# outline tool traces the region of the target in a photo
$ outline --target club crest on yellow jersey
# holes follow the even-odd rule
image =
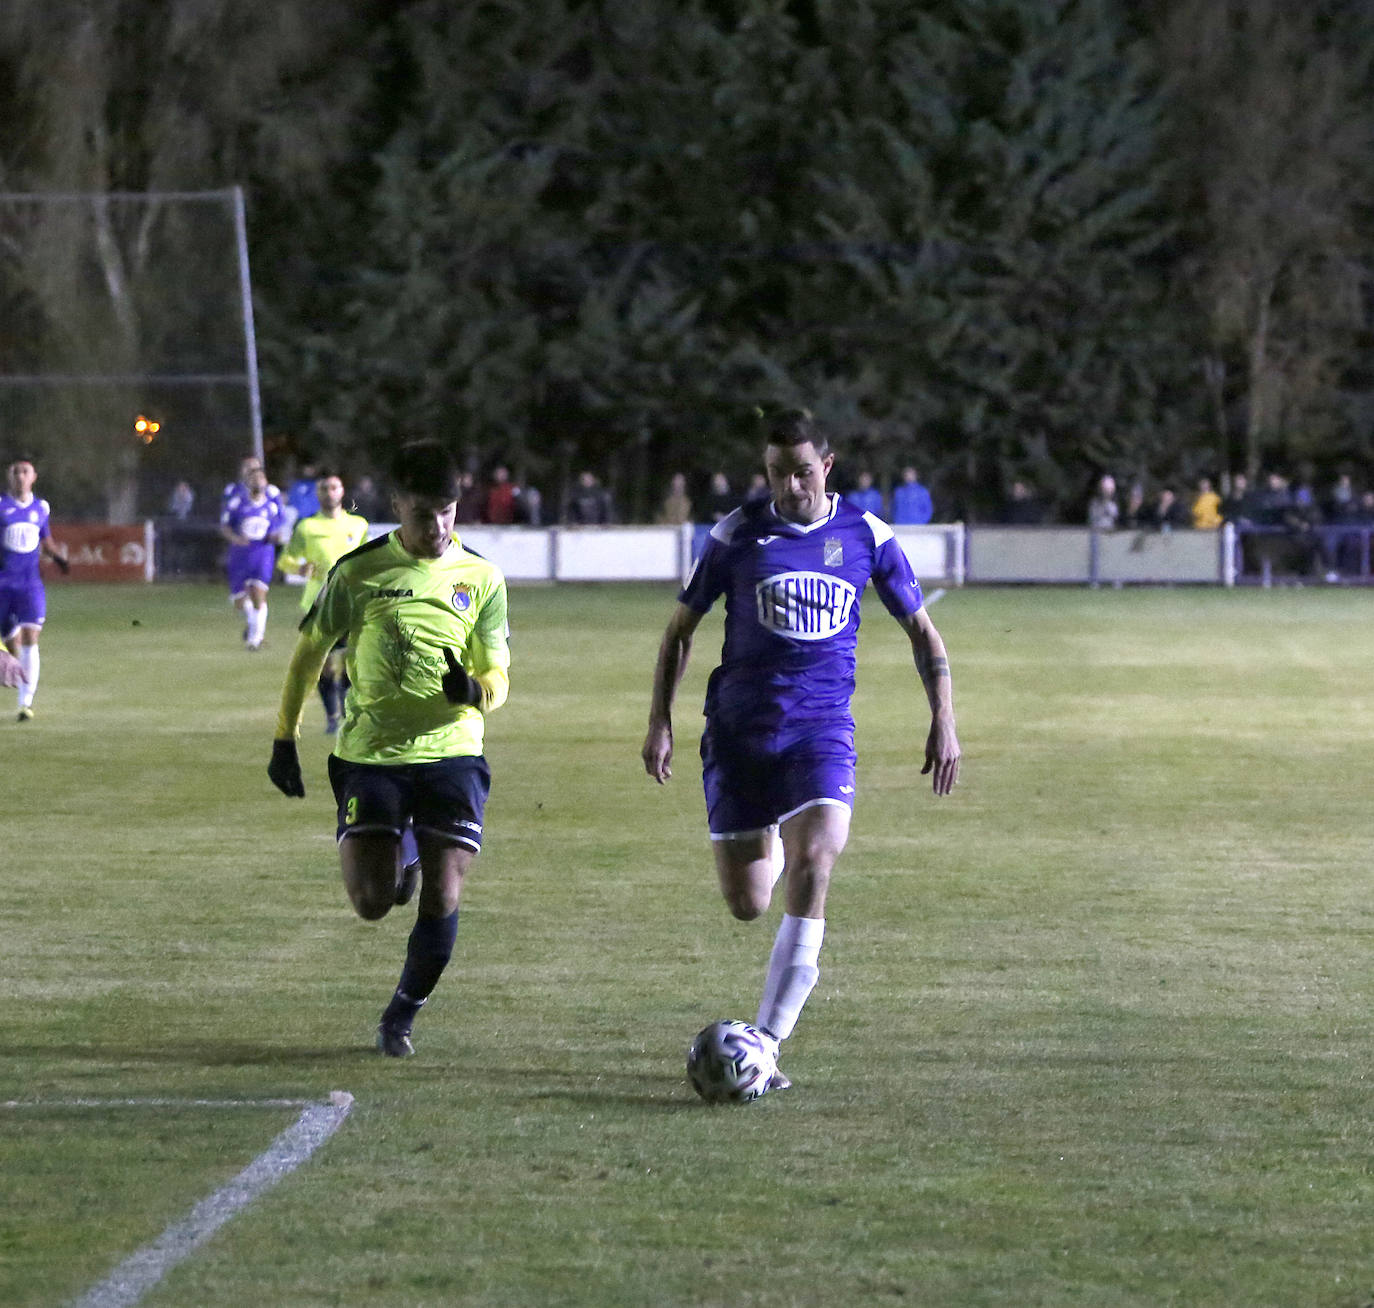
[[[460,613],[469,611],[473,602],[470,588],[464,583],[459,582],[454,585],[451,600],[453,608]]]

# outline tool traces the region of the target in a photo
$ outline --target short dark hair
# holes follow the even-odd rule
[[[457,500],[462,490],[460,471],[456,460],[447,447],[438,440],[426,439],[406,443],[397,450],[392,460],[390,475],[393,489],[397,494]]]
[[[810,411],[803,408],[785,408],[761,413],[767,444],[775,446],[795,446],[805,443],[811,443],[818,454],[823,456],[829,452],[829,443],[825,435],[817,426],[814,418]]]

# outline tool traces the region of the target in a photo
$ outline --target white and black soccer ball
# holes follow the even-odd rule
[[[704,1100],[713,1103],[745,1103],[764,1095],[776,1066],[770,1043],[754,1026],[740,1020],[717,1020],[698,1033],[687,1052],[687,1074],[693,1086]]]

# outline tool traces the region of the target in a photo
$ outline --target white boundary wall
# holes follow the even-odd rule
[[[630,526],[530,528],[463,524],[456,528],[462,543],[496,563],[510,582],[664,581],[682,582],[690,571],[698,526]],[[959,523],[893,528],[917,575],[923,582],[964,583],[964,525]],[[394,529],[395,523],[373,523],[368,534],[374,537]]]
[[[1098,533],[1083,527],[975,527],[967,533],[967,580],[972,582],[1105,583],[1205,583],[1235,585],[1235,529],[1229,522],[1219,531],[1180,530],[1169,532],[1123,530]]]

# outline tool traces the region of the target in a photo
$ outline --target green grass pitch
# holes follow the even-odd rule
[[[264,652],[246,654],[221,587],[53,588],[35,722],[0,713],[0,1099],[29,1105],[0,1111],[0,1303],[68,1303],[247,1165],[296,1115],[290,1108],[197,1109],[189,1100],[356,1097],[352,1116],[313,1158],[236,1217],[147,1296],[146,1305],[1216,1305],[1367,1305],[1374,1297],[1371,1077],[1374,946],[1370,805],[1374,726],[1374,595],[1317,590],[971,590],[949,593],[932,612],[950,647],[965,763],[955,796],[936,802],[919,772],[927,719],[904,639],[871,596],[860,650],[858,809],[832,889],[820,984],[786,1053],[796,1089],[739,1109],[707,1108],[687,1087],[682,1060],[694,1031],[715,1016],[752,1017],[778,911],[749,926],[728,919],[711,872],[696,754],[702,686],[719,648],[719,619],[706,620],[679,700],[676,778],[659,790],[639,763],[652,660],[674,596],[665,586],[514,588],[512,694],[487,733],[494,778],[485,851],[469,881],[455,962],[416,1028],[418,1057],[396,1064],[371,1050],[373,1026],[398,972],[412,911],[369,925],[353,917],[338,881],[320,709],[311,703],[302,742],[308,797],[289,802],[264,776],[280,678],[293,637],[294,595],[277,590]],[[69,1106],[74,1098],[186,1100],[169,1108]]]

